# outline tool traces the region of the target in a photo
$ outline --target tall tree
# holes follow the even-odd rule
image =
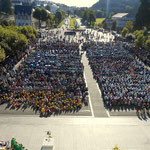
[[[45,8],[41,9],[42,8],[37,7],[33,13],[33,17],[37,19],[38,21],[39,19],[39,29],[41,26],[41,21],[48,21],[46,20],[50,19],[50,12],[49,14]]]
[[[95,13],[91,11],[89,14],[88,23],[89,21],[91,26],[92,22],[95,22],[96,20],[96,14]]]
[[[150,51],[150,36],[149,36],[145,43],[145,47]]]
[[[121,32],[122,37],[125,37],[129,32],[128,28],[126,27],[125,26]]]
[[[39,29],[41,26],[41,8],[37,7],[33,13],[33,17],[39,21]]]
[[[104,20],[103,27],[103,28],[107,30],[108,28],[109,27],[107,22],[105,21]]]
[[[141,29],[145,26],[149,28],[150,28],[150,0],[140,0],[141,2],[141,4],[137,13],[136,16],[134,24],[134,28],[137,29]]]
[[[126,8],[125,8],[127,13],[131,13],[133,11],[133,7],[129,5],[127,5]]]
[[[143,34],[139,34],[137,38],[134,42],[136,47],[144,47],[145,45],[145,38]]]
[[[49,14],[46,9],[42,8],[44,9],[41,9],[41,20],[43,21],[47,21],[49,18]]]
[[[49,5],[48,4],[45,8],[46,10],[51,11],[51,9]]]
[[[2,49],[0,45],[0,62],[4,61],[6,56],[5,53],[5,52],[3,48]]]
[[[126,26],[126,28],[129,30],[130,34],[133,30],[133,22],[131,21],[127,21]]]
[[[117,20],[115,18],[112,23],[112,30],[116,31],[114,30],[116,30]]]
[[[61,10],[57,11],[55,15],[55,19],[56,23],[60,23],[62,21],[63,17],[63,15],[61,11],[59,11]]]

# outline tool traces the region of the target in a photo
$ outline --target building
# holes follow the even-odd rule
[[[16,26],[23,26],[28,25],[32,26],[32,7],[29,5],[16,5],[15,8],[15,22]]]
[[[12,6],[15,7],[15,5],[22,5],[26,4],[31,5],[31,3],[35,0],[12,0]]]
[[[134,17],[129,16],[128,13],[118,13],[113,16],[112,17],[112,21],[115,20],[117,21],[117,23],[116,27],[119,29],[121,29],[125,27],[126,26],[126,22],[130,20],[130,21],[134,21]]]
[[[22,2],[19,0],[12,0],[12,6],[15,7],[15,5],[22,5]]]
[[[44,8],[47,4],[51,3],[45,0],[35,0],[33,6],[34,8],[39,7]]]

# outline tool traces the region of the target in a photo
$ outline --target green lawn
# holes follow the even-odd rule
[[[71,18],[70,21],[70,29],[75,29],[76,22],[76,18]]]
[[[104,23],[102,22],[106,19],[104,18],[96,18],[96,23],[95,21],[94,27],[95,27],[99,24]]]

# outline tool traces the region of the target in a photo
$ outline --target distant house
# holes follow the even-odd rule
[[[15,5],[22,5],[26,4],[31,5],[31,3],[35,0],[12,0],[12,6],[15,7]]]
[[[29,5],[16,5],[15,8],[15,23],[17,26],[21,26],[30,25],[32,26],[32,7]]]
[[[35,0],[34,3],[34,8],[39,7],[43,8],[47,5],[47,1],[43,0]]]
[[[112,15],[112,20],[116,20],[117,22],[116,28],[117,27],[119,29],[121,29],[126,26],[126,22],[130,20],[131,21],[135,20],[134,19],[134,17],[129,16],[128,13],[119,13],[115,14],[113,17]]]

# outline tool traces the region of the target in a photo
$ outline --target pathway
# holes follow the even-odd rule
[[[86,53],[84,53],[82,58],[82,62],[84,66],[84,74],[86,82],[88,87],[90,100],[89,101],[91,106],[92,114],[95,117],[108,117],[109,115],[107,111],[108,110],[105,110],[103,102],[101,95],[101,91],[99,89],[98,85],[95,80],[94,78],[93,80],[93,75],[90,67],[88,63],[89,62],[86,56]]]

